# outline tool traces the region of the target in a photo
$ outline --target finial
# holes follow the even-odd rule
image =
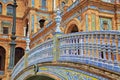
[[[56,15],[55,19],[56,23],[56,28],[55,33],[62,33],[60,28],[60,24],[62,19],[60,14],[61,12],[59,8],[56,10]]]
[[[27,53],[30,49],[29,44],[30,43],[29,32],[27,33],[26,42],[26,51]]]

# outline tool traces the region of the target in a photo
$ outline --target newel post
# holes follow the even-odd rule
[[[54,60],[52,61],[57,61],[59,58],[60,54],[60,50],[59,45],[60,47],[60,42],[58,37],[61,36],[62,33],[60,28],[61,18],[62,20],[61,16],[60,12],[61,13],[60,9],[57,9],[56,14],[55,20],[56,22],[56,29],[54,33],[53,32],[54,38],[53,36],[54,41],[53,39],[53,46],[54,44],[53,50]]]

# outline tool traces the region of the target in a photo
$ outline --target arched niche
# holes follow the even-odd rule
[[[73,19],[68,22],[64,31],[65,34],[71,33],[80,32],[82,28],[81,27],[80,21],[76,18]]]
[[[17,64],[17,63],[24,55],[24,49],[20,47],[16,47],[15,50],[15,64]]]
[[[36,76],[32,76],[26,79],[27,80],[56,80],[52,78],[47,76],[41,75],[34,75]]]
[[[0,47],[0,70],[4,71],[5,67],[5,59],[6,53],[5,49],[1,46]]]
[[[70,25],[67,31],[67,33],[72,33],[79,32],[79,30],[77,26],[78,25],[73,24],[71,25]]]

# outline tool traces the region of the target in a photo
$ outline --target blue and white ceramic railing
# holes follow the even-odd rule
[[[67,12],[71,10],[77,5],[79,5],[77,4],[81,1],[80,0],[76,0],[71,6],[67,8]]]
[[[101,1],[109,3],[115,3],[115,0],[101,0]],[[117,3],[117,0],[116,1]]]
[[[81,63],[90,65],[95,66],[101,68],[107,69],[107,70],[116,72],[120,73],[120,31],[93,31],[91,32],[81,32],[70,34],[61,34],[61,36],[57,36],[57,40],[54,36],[54,38],[44,42],[36,46],[36,47],[29,51],[27,59],[28,63],[28,64],[26,67],[36,64],[44,62],[51,62],[55,60],[58,61],[70,62],[77,63]],[[14,68],[12,74],[13,77],[17,75],[19,72],[25,68],[25,61],[24,56],[17,64]],[[57,51],[53,52],[55,51],[53,50],[59,50]],[[55,41],[56,40],[58,41]]]
[[[11,78],[14,78],[17,74],[25,68],[24,62],[25,64],[25,58],[23,56],[21,60],[20,58],[20,60],[15,66],[12,72],[12,74]],[[10,79],[12,80],[14,79]]]
[[[119,55],[120,56],[119,52],[120,48],[119,50],[120,42],[119,44],[120,40],[119,42],[120,34],[120,32],[116,31],[95,31],[91,32],[85,32],[70,34],[68,34],[61,36],[58,38],[60,42],[60,56],[59,61],[65,61],[83,63],[93,65],[101,68],[105,68],[109,70],[114,70],[112,71],[120,72],[120,61],[118,59]]]
[[[44,62],[49,62],[53,60],[52,49],[53,51],[53,40],[51,39],[49,40],[44,42],[35,48],[30,51],[28,55],[28,66],[39,63]]]

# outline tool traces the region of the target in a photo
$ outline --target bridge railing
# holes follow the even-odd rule
[[[82,32],[71,34],[69,34],[63,35],[58,38],[59,40],[60,47],[59,45],[60,51],[60,56],[58,60],[61,61],[67,61],[72,62],[83,63],[92,65],[108,69],[108,70],[112,70],[118,72],[120,72],[120,32],[118,31],[94,31],[92,32]]]
[[[90,32],[81,32],[70,34],[61,34],[58,36],[55,35],[53,38],[40,44],[28,52],[27,57],[24,56],[16,65],[13,70],[12,75],[13,78],[26,67],[39,63],[45,62],[60,61],[72,62],[76,63],[80,63],[87,64],[95,66],[102,68],[108,69],[108,70],[120,73],[120,31],[94,31]],[[27,66],[25,66],[26,61],[27,59]]]
[[[29,52],[28,57],[28,66],[39,63],[44,62],[49,62],[53,60],[53,56],[52,52],[53,48],[53,40],[51,39],[49,40],[44,42],[33,49]]]
[[[67,8],[67,12],[71,10],[77,5],[79,4],[81,0],[76,0],[71,6]]]
[[[12,72],[12,76],[11,77],[12,79],[10,80],[15,80],[13,78],[21,71],[25,68],[24,62],[25,64],[25,58],[23,56],[21,60],[20,58],[20,60],[15,66]]]

